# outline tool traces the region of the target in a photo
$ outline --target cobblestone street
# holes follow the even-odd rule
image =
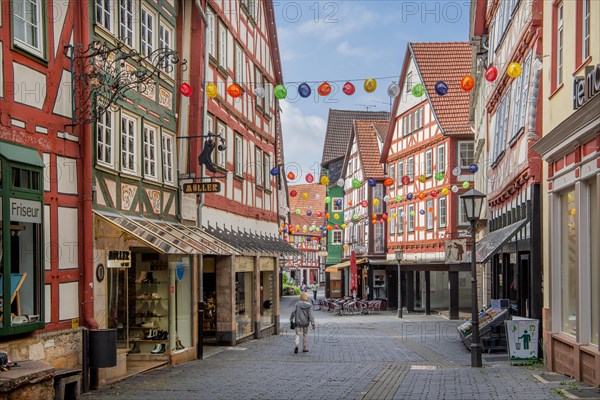
[[[279,336],[246,342],[234,348],[207,349],[208,358],[179,366],[154,370],[87,394],[83,398],[94,399],[304,399],[523,399],[559,399],[556,389],[561,387],[561,382],[542,384],[534,375],[544,372],[541,367],[510,366],[505,354],[484,354],[484,369],[470,369],[470,355],[460,340],[455,328],[460,323],[435,316],[410,315],[400,322],[393,312],[383,312],[379,315],[337,316],[315,310],[317,329],[310,331],[309,353],[293,354],[294,336],[285,329]],[[295,298],[282,298],[282,324],[287,328],[287,322]]]

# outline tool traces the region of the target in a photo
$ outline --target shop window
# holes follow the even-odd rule
[[[590,263],[591,269],[590,273],[591,291],[591,342],[597,345],[599,344],[599,320],[600,296],[598,284],[600,277],[600,262],[598,250],[595,245],[590,246]],[[598,200],[598,186],[597,181],[593,179],[588,186],[590,194],[589,203],[590,216],[589,221],[598,221],[600,204]],[[589,223],[590,244],[594,244],[600,243],[600,229],[598,223]]]
[[[560,205],[561,211],[560,215],[561,239],[561,307],[562,311],[561,320],[561,331],[567,334],[575,336],[577,324],[577,280],[578,276],[577,269],[577,257],[578,249],[577,245],[576,204],[576,195],[574,190],[560,194]]]
[[[252,283],[253,279],[252,272],[236,272],[236,337],[239,338],[252,334],[254,330],[253,305],[253,296]]]
[[[175,317],[175,327],[176,331],[170,334],[174,334],[176,346],[175,350],[181,350],[193,346],[193,339],[192,335],[193,329],[192,298],[192,273],[190,260],[190,256],[179,256],[169,255],[169,273],[176,276],[170,278],[171,282],[176,281],[175,294],[176,298],[175,303],[176,309],[171,314],[171,318]]]
[[[261,324],[263,327],[268,326],[273,324],[273,311],[275,298],[274,297],[275,292],[274,287],[274,271],[260,271],[260,304]]]

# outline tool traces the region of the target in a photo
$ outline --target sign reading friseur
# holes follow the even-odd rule
[[[600,63],[595,66],[587,66],[584,71],[585,75],[583,76],[575,76],[573,82],[573,109],[576,110],[581,107],[593,97],[600,93]]]
[[[41,202],[21,199],[10,198],[10,221],[17,221],[27,223],[42,223],[42,206]]]

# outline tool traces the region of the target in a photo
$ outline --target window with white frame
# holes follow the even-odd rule
[[[172,41],[173,35],[173,31],[171,27],[165,24],[161,23],[159,27],[159,48],[163,49],[167,49],[171,50],[173,45]],[[173,71],[172,72],[170,57],[164,57],[162,68],[170,74],[168,75],[172,75]]]
[[[110,32],[112,29],[112,0],[96,0],[96,23],[104,28]]]
[[[339,212],[343,211],[343,199],[341,198],[332,198],[331,201],[331,208],[332,212]]]
[[[445,146],[442,144],[437,147],[437,153],[436,168],[436,172],[444,172],[445,170]]]
[[[410,156],[407,161],[407,175],[409,178],[411,183],[414,179],[414,156]]]
[[[413,86],[412,71],[407,73],[406,78],[405,84],[406,86],[406,92],[409,93],[411,92]]]
[[[460,196],[456,196],[457,201],[458,205],[458,225],[460,226],[464,226],[469,224],[468,218],[467,217],[466,210],[464,206],[464,202]]]
[[[469,167],[474,161],[474,143],[471,141],[462,141],[458,143],[459,166],[464,169]]]
[[[219,65],[223,68],[227,68],[227,29],[223,23],[219,23],[218,30],[218,61]]]
[[[262,153],[261,149],[257,148],[255,150],[255,171],[256,185],[261,187],[264,185],[263,180],[263,176]]]
[[[428,177],[432,176],[433,170],[433,151],[434,150],[430,149],[425,152],[425,173],[426,177]]]
[[[163,174],[163,178],[164,182],[169,183],[174,183],[173,174],[174,145],[173,147],[174,140],[172,136],[163,134],[162,139],[162,156]]]
[[[533,53],[531,50],[524,62],[522,74],[523,78],[522,91],[522,97],[520,109],[519,114],[521,128],[525,126],[529,102],[529,95],[530,75]]]
[[[207,113],[205,121],[204,131],[206,134],[211,133],[216,133],[214,129],[214,116],[208,113]],[[211,156],[211,160],[215,165],[216,161],[218,150],[216,150],[212,152]],[[216,145],[218,145],[218,140],[219,139],[215,140]]]
[[[384,224],[379,222],[375,224],[374,235],[374,252],[377,253],[383,253],[385,250],[385,240],[386,242]]]
[[[373,186],[373,198],[379,200],[379,203],[373,207],[373,213],[379,214],[383,214],[384,204],[385,202],[383,201],[384,193],[384,188],[383,184],[378,183],[374,188]]]
[[[557,79],[556,86],[559,86],[563,81],[563,33],[563,22],[564,18],[563,13],[563,2],[561,1],[557,7],[557,50]]]
[[[516,79],[512,86],[514,93],[513,100],[514,112],[512,124],[512,132],[511,139],[515,137],[524,127],[526,120],[526,115],[528,103],[529,74],[530,74],[532,52],[531,51],[524,61],[521,75]]]
[[[132,173],[136,173],[136,129],[137,121],[134,119],[124,115],[121,115],[121,170]]]
[[[446,227],[447,219],[447,199],[444,195],[444,197],[439,197],[438,200],[438,224],[440,228],[445,227]]]
[[[402,183],[402,178],[404,175],[404,161],[398,161],[397,166],[397,177],[396,182],[399,187]]]
[[[258,88],[262,88],[263,90],[266,95],[265,80],[264,76],[260,70],[256,65],[255,70],[255,79],[256,87]],[[263,111],[265,109],[266,101],[266,96],[257,96],[256,99],[256,106],[260,107]]]
[[[397,223],[396,219],[390,218],[391,221],[390,226],[390,234],[394,234],[396,231],[396,223]]]
[[[404,207],[399,207],[396,209],[397,215],[396,214],[397,223],[397,227],[396,231],[397,233],[401,233],[403,232],[404,220]]]
[[[582,27],[583,31],[582,50],[583,60],[586,60],[590,55],[590,4],[591,0],[583,0],[583,25]]]
[[[341,230],[332,230],[332,244],[335,245],[341,245],[343,241],[343,231]]]
[[[508,118],[510,95],[510,91],[507,91],[499,105],[498,105],[495,117],[494,144],[494,153],[493,161],[496,161],[500,155],[504,152],[506,144],[506,131],[508,128],[506,122]]]
[[[395,163],[393,163],[389,165],[389,171],[388,176],[392,178],[393,179],[395,179]]]
[[[213,10],[207,7],[206,18],[207,16],[207,26],[208,30],[207,37],[207,43],[209,55],[213,56],[215,58],[217,57],[216,48],[216,28],[215,30],[216,23],[216,19],[215,14]]]
[[[14,40],[14,44],[20,48],[25,50],[37,56],[44,57],[44,26],[42,18],[42,0],[24,0],[16,1],[12,0],[12,19]]]
[[[415,227],[415,214],[414,210],[415,208],[414,204],[410,204],[409,206],[408,204],[408,227],[407,227],[409,232],[413,232]]]
[[[433,208],[433,201],[434,200],[430,199],[426,201],[426,229],[431,230],[429,229],[433,229],[434,225]]]
[[[96,123],[96,127],[97,135],[96,133],[97,151],[97,159],[99,163],[113,166],[113,116],[111,111],[108,109],[103,113],[101,114]]]
[[[271,190],[271,177],[270,173],[271,167],[271,159],[270,155],[265,152],[264,152],[263,156],[263,160],[264,180],[265,184],[264,185],[266,190]]]
[[[134,0],[119,0],[120,18],[120,38],[124,43],[130,47],[133,47],[135,42],[134,27],[134,23],[135,19],[134,14],[135,3]]]
[[[225,123],[218,121],[217,124],[217,134],[223,139],[223,143],[219,138],[219,144],[222,144],[225,148],[227,145],[227,129]],[[227,149],[220,151],[217,146],[216,157],[216,165],[222,168],[226,168],[227,156]]]
[[[244,81],[244,53],[242,48],[240,44],[236,42],[235,47],[235,60],[234,81],[241,85]]]
[[[155,21],[156,19],[153,13],[149,11],[144,7],[142,7],[141,12],[141,44],[140,48],[142,56],[148,56],[154,51],[155,47],[154,43]]]
[[[422,121],[423,107],[419,107],[414,113],[414,130],[421,129],[423,125]]]
[[[148,177],[157,178],[156,159],[156,129],[152,127],[148,126],[144,126],[143,130],[143,134],[144,160],[144,175]]]
[[[243,139],[241,135],[236,135],[235,138],[235,175],[239,177],[243,177],[244,170],[243,143]]]

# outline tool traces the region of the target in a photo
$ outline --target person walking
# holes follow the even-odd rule
[[[313,292],[313,297],[316,302],[317,299],[317,295],[319,286],[318,286],[316,282],[311,285],[311,288]]]
[[[310,324],[313,330],[315,327],[315,323],[312,306],[313,305],[308,302],[309,296],[306,292],[302,292],[299,301],[296,303],[295,308],[290,317],[290,323],[295,322],[296,325],[295,330],[295,348],[294,353],[298,353],[298,349],[300,340],[300,335],[302,335],[303,352],[308,352],[308,328]]]

